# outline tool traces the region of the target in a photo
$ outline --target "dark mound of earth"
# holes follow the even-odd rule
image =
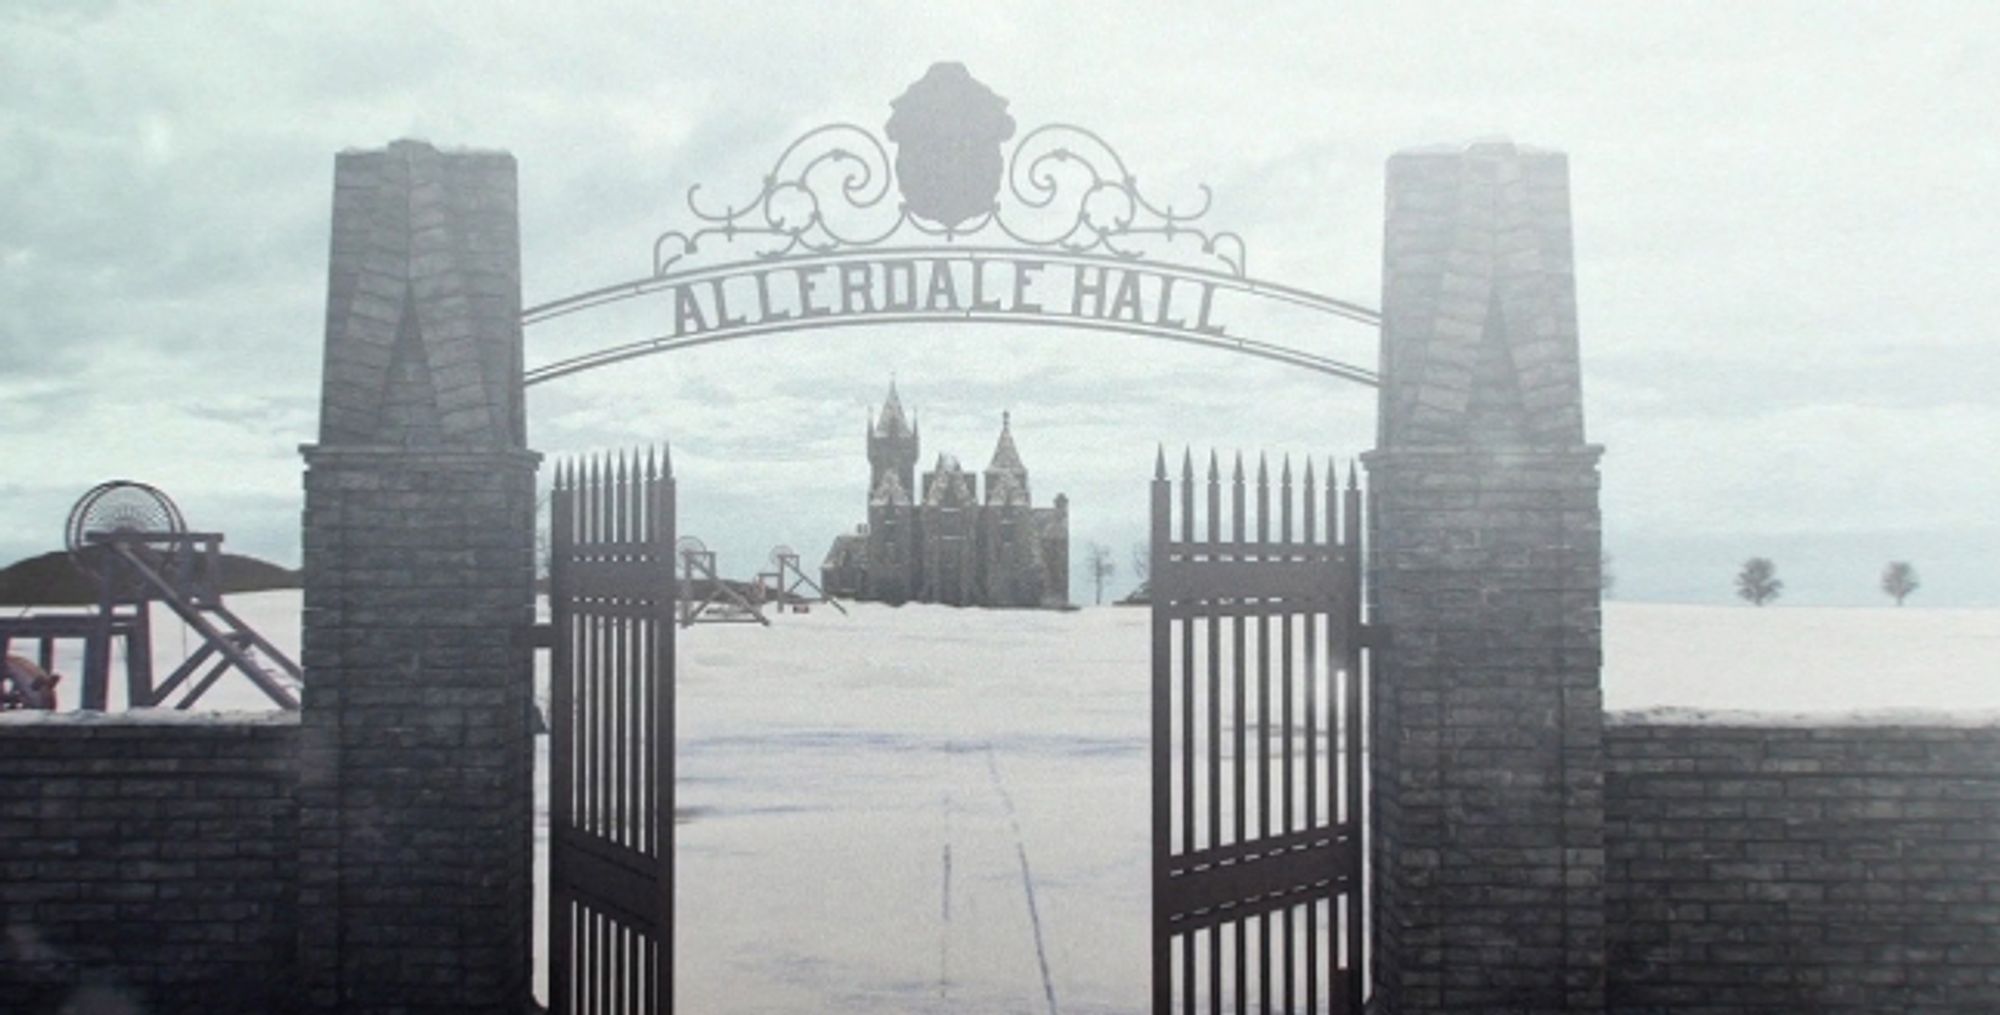
[[[97,598],[97,582],[76,568],[65,551],[53,551],[19,561],[0,571],[0,606],[36,606],[95,605]],[[220,555],[221,583],[223,593],[237,593],[301,587],[300,573],[254,557],[225,553]]]

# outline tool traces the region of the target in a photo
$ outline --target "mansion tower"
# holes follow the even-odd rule
[[[954,457],[942,453],[918,483],[919,432],[913,417],[906,417],[893,381],[879,415],[871,414],[866,436],[870,473],[867,522],[853,533],[837,537],[822,565],[822,585],[828,594],[888,603],[925,602],[965,606],[1020,607],[1065,606],[1068,602],[1067,496],[1057,494],[1052,508],[1033,507],[1027,469],[1019,456],[1006,413],[991,461],[982,475],[965,471]]]

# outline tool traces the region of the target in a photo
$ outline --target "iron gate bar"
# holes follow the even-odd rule
[[[1185,453],[1181,473],[1179,542],[1173,539],[1174,492],[1160,453],[1152,491],[1153,729],[1154,934],[1153,1005],[1155,1013],[1195,1011],[1205,985],[1208,1011],[1220,1014],[1230,993],[1239,1009],[1293,1010],[1302,997],[1309,1011],[1318,1011],[1323,991],[1334,1012],[1358,1014],[1365,989],[1361,737],[1364,630],[1361,625],[1360,491],[1353,471],[1343,492],[1330,465],[1323,486],[1307,461],[1302,491],[1294,491],[1289,460],[1280,468],[1277,540],[1273,540],[1269,461],[1259,459],[1253,497],[1240,455],[1232,464],[1225,542],[1220,459],[1210,454],[1202,539],[1196,538],[1193,462]],[[1293,497],[1301,492],[1302,531],[1294,529]],[[1181,752],[1179,793],[1172,788],[1174,751]],[[1176,640],[1178,644],[1179,727],[1175,726]],[[1196,678],[1196,656],[1206,659],[1206,681]],[[1294,751],[1303,720],[1303,757]],[[1283,745],[1272,750],[1274,720]],[[1274,779],[1270,768],[1274,755],[1283,767]],[[1273,680],[1273,642],[1281,659]],[[1172,975],[1177,950],[1182,974]]]
[[[1347,782],[1346,823],[1357,839],[1351,868],[1356,885],[1345,896],[1347,912],[1347,995],[1359,1010],[1366,987],[1365,946],[1366,848],[1357,841],[1364,824],[1367,744],[1363,722],[1368,661],[1362,650],[1369,642],[1363,620],[1362,498],[1356,464],[1350,459],[1347,485],[1343,494],[1343,531],[1341,543],[1346,566],[1342,621],[1346,635],[1346,723],[1343,734]],[[1329,462],[1329,487],[1334,482]]]
[[[672,1000],[673,799],[674,489],[669,458],[649,452],[642,458],[623,455],[561,464],[551,498],[552,714],[551,728],[550,1003],[553,1013],[670,1012]]]

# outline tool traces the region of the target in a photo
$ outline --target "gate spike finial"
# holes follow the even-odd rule
[[[1350,459],[1348,474],[1348,485],[1349,489],[1358,489],[1358,474],[1357,459]]]
[[[1283,456],[1281,463],[1281,471],[1280,480],[1282,487],[1289,488],[1292,484],[1292,473],[1290,463],[1289,452]]]
[[[1218,483],[1220,480],[1220,473],[1218,455],[1216,451],[1212,447],[1211,451],[1209,471],[1209,479],[1211,483]]]
[[[646,448],[646,465],[645,478],[650,481],[657,478],[657,445],[649,444]]]
[[[1258,459],[1257,476],[1257,482],[1259,486],[1265,486],[1268,482],[1267,455],[1260,451]]]
[[[1184,445],[1184,453],[1182,474],[1184,482],[1191,484],[1194,478],[1194,469],[1192,463],[1192,458],[1191,447]]]
[[[662,472],[663,478],[669,479],[673,479],[673,472],[671,456],[671,442],[664,442],[662,446]]]
[[[1162,480],[1167,479],[1166,465],[1164,457],[1164,445],[1162,443],[1157,445],[1155,479]]]
[[[1242,452],[1238,449],[1235,454],[1234,461],[1233,482],[1239,486],[1243,483],[1245,477]]]
[[[1310,492],[1314,485],[1314,465],[1310,455],[1306,455],[1305,460],[1304,475],[1303,480],[1309,496]]]

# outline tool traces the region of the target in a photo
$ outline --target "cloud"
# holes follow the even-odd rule
[[[654,235],[687,222],[687,188],[727,201],[753,191],[782,146],[811,125],[840,118],[878,130],[892,99],[934,59],[965,59],[1026,127],[1064,119],[1099,131],[1152,195],[1179,203],[1212,186],[1211,224],[1245,236],[1253,274],[1371,304],[1379,287],[1383,159],[1401,147],[1501,133],[1570,152],[1590,429],[1607,444],[1605,502],[1613,540],[1804,534],[1870,540],[1908,527],[1981,539],[2000,492],[1969,464],[2000,449],[1992,410],[2000,313],[1985,277],[2000,252],[2000,146],[1987,125],[2000,74],[1991,50],[2000,15],[1983,3],[1872,10],[1776,3],[1712,13],[1621,2],[1562,12],[1518,4],[1083,5],[1040,3],[900,6],[617,5],[553,17],[536,5],[379,6],[306,13],[221,6],[12,5],[0,35],[0,208],[0,425],[9,455],[0,557],[42,550],[73,496],[108,475],[149,476],[244,539],[295,546],[300,460],[315,425],[333,153],[406,136],[513,151],[520,163],[524,284],[531,302],[645,273]],[[1122,547],[1143,526],[1143,482],[1157,444],[1351,454],[1370,443],[1374,409],[1367,391],[1246,359],[1140,339],[985,327],[800,334],[643,359],[531,391],[531,441],[551,454],[673,440],[690,522],[745,556],[786,540],[806,553],[859,517],[860,422],[893,370],[924,417],[926,445],[984,462],[999,411],[1012,409],[1038,492],[1070,491],[1079,535]],[[640,303],[531,330],[529,362],[664,331],[658,308]],[[1272,318],[1244,328],[1370,362],[1372,336]],[[1648,587],[1635,558],[1620,588]]]

